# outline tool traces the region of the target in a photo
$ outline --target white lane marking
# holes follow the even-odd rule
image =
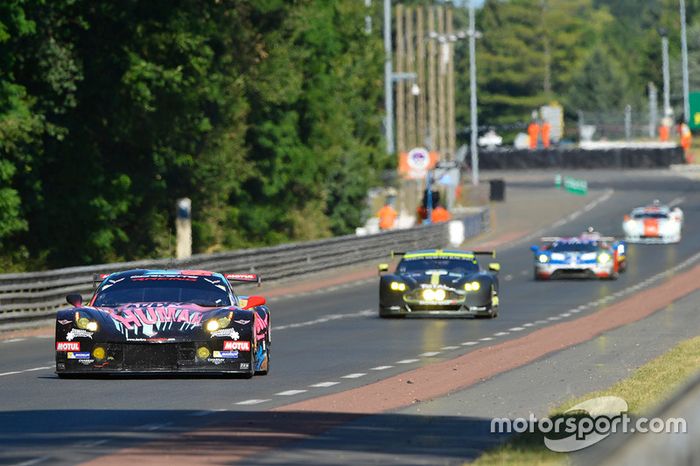
[[[419,361],[419,359],[405,359],[395,362],[398,364],[411,364]]]
[[[376,311],[367,309],[365,310],[344,314],[333,314],[325,316],[324,317],[308,321],[284,325],[278,325],[274,326],[274,331],[303,327],[324,323],[331,321],[343,319],[363,317],[373,315],[377,312]]]
[[[560,320],[562,318],[558,316],[552,316],[547,319],[547,320],[552,321]]]
[[[494,339],[491,337],[485,337],[478,340],[483,341],[490,341]]]
[[[216,411],[208,410],[203,410],[205,411],[200,411],[189,414],[189,416],[195,417],[199,417],[209,415],[214,413]]]
[[[38,367],[16,371],[12,371],[3,373],[0,373],[0,376],[14,375],[28,372],[51,369],[55,366],[40,366],[42,367]]]
[[[172,422],[167,422],[169,423],[151,424],[147,424],[135,427],[134,430],[142,430],[155,431],[173,424]]]
[[[562,226],[566,223],[566,219],[560,219],[552,224],[551,227],[553,228],[557,228]]]
[[[54,335],[38,335],[34,337],[36,338],[43,339],[47,339],[54,338]]]
[[[562,313],[561,312],[560,317],[570,317],[571,315],[571,311],[568,312]]]
[[[101,440],[90,441],[84,442],[80,442],[74,445],[77,447],[82,448],[90,448],[101,445],[109,441],[107,440],[109,439],[103,439]]]
[[[532,323],[527,323],[523,324],[523,327],[527,327],[525,328],[531,327],[535,324]]]
[[[458,349],[458,346],[445,346],[441,348],[442,350],[447,351]]]
[[[13,339],[3,340],[4,343],[11,343],[24,341],[27,339],[25,338],[15,338]]]
[[[25,461],[20,463],[17,463],[13,466],[31,466],[45,461],[51,458],[48,456],[43,456],[45,457],[41,457]]]
[[[545,324],[548,322],[545,320],[538,320],[533,323],[535,324]]]
[[[379,371],[389,369],[395,367],[391,365],[386,365],[382,366],[379,366],[369,369],[375,371]]]
[[[514,277],[510,274],[509,274],[504,277],[505,282],[506,281],[511,281],[513,278]]]
[[[291,389],[293,390],[288,390],[276,393],[275,395],[278,396],[291,396],[307,392],[309,390],[301,389]]]
[[[577,211],[568,216],[567,219],[568,221],[572,221],[579,217],[582,213],[581,211]]]
[[[512,327],[514,328],[510,328],[509,331],[514,332],[516,332],[524,330],[524,328],[522,327]]]
[[[577,309],[574,309],[568,312],[570,312],[574,314],[581,312],[581,309],[575,308]]]
[[[342,378],[349,379],[353,379],[362,377],[366,375],[366,373],[353,373],[340,377]]]
[[[270,401],[270,399],[250,399],[248,400],[247,400],[235,403],[237,405],[254,405]]]
[[[462,346],[471,346],[476,345],[479,343],[475,341],[468,341],[466,342],[461,343]]]
[[[325,388],[333,386],[339,384],[339,382],[331,381],[327,381],[329,382],[322,382],[311,385],[310,386],[310,387],[319,388]]]
[[[677,197],[668,203],[669,208],[670,207],[673,207],[680,204],[685,201],[686,198],[684,197]]]
[[[38,367],[24,370],[23,372],[27,372],[43,370],[50,369],[54,366],[40,366],[42,367]]]
[[[437,355],[441,353],[440,351],[436,351],[432,352],[427,352],[419,354],[420,357],[432,357]]]
[[[492,334],[497,337],[500,336],[504,336],[509,334],[509,332],[501,331],[503,332],[499,332]]]

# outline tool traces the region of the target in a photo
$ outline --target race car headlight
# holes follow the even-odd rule
[[[206,329],[210,332],[214,332],[220,329],[222,327],[217,319],[213,319],[213,320],[208,321],[206,325]]]
[[[87,330],[93,332],[97,331],[99,327],[96,321],[91,320],[87,317],[81,316],[80,312],[75,312],[75,322],[76,326],[80,329]]]
[[[600,264],[604,264],[608,263],[611,259],[611,258],[610,254],[603,252],[598,255],[598,261]]]
[[[425,289],[422,294],[424,300],[428,301],[432,301],[435,300],[435,291],[432,289]]]
[[[102,360],[105,359],[106,353],[106,349],[100,346],[98,346],[93,349],[92,354],[93,357],[98,360]]]
[[[595,252],[591,252],[593,253],[585,253],[580,256],[580,258],[582,261],[586,261],[595,260],[597,256]]]
[[[404,291],[406,290],[406,286],[405,284],[400,282],[392,281],[390,284],[390,289],[394,291]]]
[[[443,301],[446,297],[446,293],[444,290],[440,289],[439,289],[435,291],[434,296],[436,301]]]
[[[208,348],[204,346],[200,346],[197,350],[196,353],[198,358],[201,359],[207,359],[210,355],[211,354]]]
[[[479,282],[477,281],[472,281],[474,282],[467,283],[464,285],[464,289],[467,291],[478,291],[480,288],[481,287]]]
[[[230,324],[232,319],[233,313],[229,313],[227,316],[216,318],[209,320],[206,324],[206,329],[210,332],[214,332],[220,329],[225,328]]]
[[[540,254],[538,257],[538,261],[541,263],[545,263],[549,261],[549,257],[545,254]]]

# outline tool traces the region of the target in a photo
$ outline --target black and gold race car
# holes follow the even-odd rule
[[[380,264],[379,309],[379,317],[401,317],[414,315],[431,316],[480,316],[493,318],[498,315],[499,305],[499,283],[497,274],[500,269],[499,263],[490,263],[487,271],[481,268],[476,258],[479,254],[495,257],[495,251],[471,251],[430,249],[401,253],[393,252],[392,256],[403,256],[394,272],[388,274],[389,264]]]

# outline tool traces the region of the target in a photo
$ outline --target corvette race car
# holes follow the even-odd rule
[[[577,237],[545,237],[540,240],[546,244],[542,246],[531,246],[534,256],[534,279],[539,280],[562,278],[601,278],[616,279],[620,273],[626,269],[626,244],[611,237],[605,237],[589,228],[589,231]]]
[[[149,270],[137,269],[95,277],[96,291],[88,304],[83,304],[80,294],[67,295],[67,301],[74,307],[57,312],[56,321],[56,371],[60,378],[71,375],[130,373],[204,373],[241,374],[250,377],[256,374],[265,375],[269,370],[270,346],[270,314],[262,296],[239,296],[234,293],[231,282],[260,282],[256,274],[221,274],[198,270]]]
[[[482,270],[475,256],[482,255],[496,256],[494,252],[447,250],[422,250],[410,252],[391,254],[403,256],[393,273],[388,274],[389,264],[379,264],[380,281],[379,290],[379,317],[400,317],[416,315],[467,316],[484,316],[493,318],[498,315],[499,305],[499,283],[497,275],[501,265],[494,263],[489,264],[488,270]]]
[[[637,243],[659,243],[663,244],[676,243],[681,240],[681,233],[683,221],[683,212],[679,207],[672,208],[662,205],[656,199],[650,206],[635,208],[629,215],[625,215],[623,222],[623,227],[626,237],[626,241]]]

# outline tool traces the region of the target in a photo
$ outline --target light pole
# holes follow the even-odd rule
[[[689,87],[688,64],[687,36],[686,33],[686,17],[685,0],[680,0],[680,10],[681,32],[682,62],[682,73],[684,114],[683,119],[685,123],[689,122],[690,109],[689,104]]]
[[[477,108],[476,75],[476,63],[475,59],[476,47],[476,41],[481,35],[475,28],[475,14],[473,0],[469,1],[469,29],[468,33],[469,37],[470,75],[470,91],[471,135],[471,155],[472,177],[472,184],[477,187],[479,183],[479,166],[477,140],[478,135]]]
[[[663,114],[664,118],[671,116],[670,97],[670,79],[669,66],[668,43],[668,37],[666,29],[662,29],[659,30],[662,40],[662,62],[663,84]]]
[[[386,114],[385,119],[385,135],[387,146],[387,153],[392,155],[395,151],[393,129],[394,112],[393,107],[392,45],[391,10],[391,0],[384,0],[384,23],[383,27],[385,56],[385,110]]]

